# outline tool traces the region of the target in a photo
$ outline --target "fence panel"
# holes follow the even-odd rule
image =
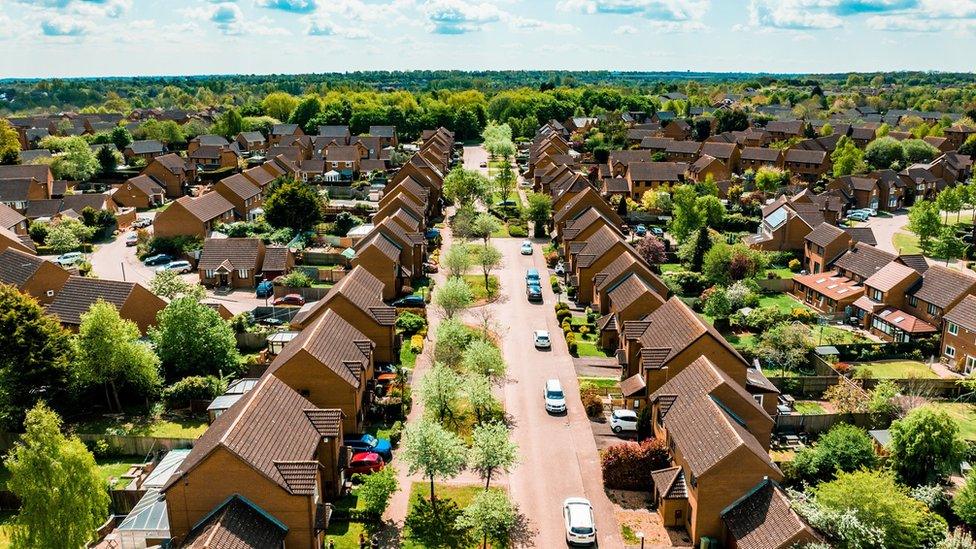
[[[116,515],[124,516],[129,514],[134,507],[145,494],[147,490],[110,490],[109,492],[111,505],[110,509]]]
[[[154,451],[191,448],[195,439],[175,438],[167,438],[87,434],[79,434],[78,437],[84,442],[96,442],[103,439],[111,448],[117,449],[120,454],[125,455],[145,456]]]
[[[806,415],[796,414],[776,416],[775,433],[795,433],[802,432],[815,437],[839,423],[848,423],[863,428],[871,428],[874,424],[876,414],[868,413],[854,413],[850,414],[828,414]]]

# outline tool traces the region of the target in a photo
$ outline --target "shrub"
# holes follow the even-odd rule
[[[567,340],[567,345],[569,353],[574,356],[578,356],[578,344],[575,339]]]
[[[509,224],[508,228],[509,236],[517,238],[523,238],[528,235],[528,231],[527,226],[521,224]]]
[[[585,335],[589,333],[590,331],[589,327],[586,325],[580,326],[579,331],[580,335]]]
[[[572,315],[571,311],[567,308],[565,309],[561,309],[557,310],[556,315],[557,320],[560,324],[569,319]]]
[[[418,334],[414,334],[416,335],[411,336],[410,343],[410,351],[415,354],[419,354],[423,351],[424,341],[423,337]]]
[[[473,540],[470,531],[457,525],[458,519],[462,515],[462,511],[456,502],[451,499],[436,498],[432,502],[423,496],[415,499],[405,520],[406,532],[406,538],[424,547],[466,547],[471,545]]]
[[[654,488],[652,479],[649,472],[667,467],[669,463],[667,447],[663,441],[652,437],[640,443],[628,442],[611,446],[601,452],[601,465],[605,487],[615,489],[649,491]]]
[[[398,420],[393,423],[389,432],[389,439],[392,446],[395,447],[399,446],[399,443],[402,437],[403,429],[404,429],[402,421]]]
[[[557,302],[554,307],[554,308],[558,316],[558,312],[564,310],[568,312],[570,308],[568,303],[564,302]]]
[[[664,282],[673,293],[686,296],[695,295],[700,295],[708,284],[706,278],[701,273],[688,271],[676,271],[663,274]]]
[[[373,521],[377,521],[386,510],[393,495],[398,490],[398,483],[395,468],[386,466],[384,469],[374,473],[366,475],[356,474],[355,480],[362,482],[359,491],[359,497],[363,504],[363,513]]]
[[[188,407],[191,400],[211,400],[224,393],[227,385],[225,381],[213,376],[188,376],[166,387],[163,392],[163,399],[169,409],[175,409]]]
[[[294,288],[307,288],[312,286],[313,282],[312,278],[302,270],[295,270],[281,278],[281,284],[284,286]]]
[[[559,257],[557,252],[553,251],[544,253],[544,258],[546,262],[548,267],[552,268],[555,267]]]
[[[561,324],[561,328],[562,328],[564,332],[570,332],[572,331],[572,327],[570,322],[568,319],[564,319]]]
[[[581,387],[581,400],[588,417],[595,418],[599,417],[603,414],[604,406],[602,399],[591,387],[584,391]]]
[[[790,317],[791,320],[803,323],[813,323],[817,321],[817,314],[811,310],[803,308],[795,308],[791,310]]]
[[[797,272],[800,270],[801,264],[799,260],[794,258],[794,259],[789,260],[788,267],[791,272]]]
[[[402,312],[404,313],[399,314],[395,322],[396,328],[407,334],[414,334],[421,331],[427,325],[426,320],[422,316],[409,311]]]

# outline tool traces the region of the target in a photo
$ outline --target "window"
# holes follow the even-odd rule
[[[240,269],[239,271],[238,269],[238,277],[244,279],[242,278],[247,278],[248,274],[248,270],[244,269]]]
[[[819,263],[814,263],[813,268],[813,272],[814,274],[818,274],[821,272],[821,268]]]
[[[215,273],[214,272],[213,270],[206,270],[206,278],[213,278]]]
[[[976,357],[971,356],[967,355],[965,362],[965,374],[967,375],[971,374],[974,369],[976,369]]]
[[[760,394],[756,394],[758,395],[753,395],[753,397],[760,406],[764,405],[763,404],[763,399],[764,395]]]
[[[956,352],[954,347],[947,345],[945,347],[944,354],[948,357],[953,358],[951,357],[955,357]]]
[[[949,321],[948,325],[947,330],[949,334],[954,335],[958,335],[959,326]]]
[[[929,315],[933,315],[934,316],[938,314],[939,310],[937,306],[933,304],[929,303],[931,304],[928,304],[927,311]]]
[[[884,293],[879,290],[875,289],[871,289],[871,296],[874,301],[881,302],[883,301],[883,294]]]
[[[913,307],[917,307],[918,300],[916,296],[912,295],[913,296],[909,296],[908,301],[909,305]]]

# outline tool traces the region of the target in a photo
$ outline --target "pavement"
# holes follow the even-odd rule
[[[487,164],[489,156],[487,151],[480,145],[464,146],[463,163],[463,168],[480,172],[487,177],[489,168],[480,166],[481,162]]]
[[[907,232],[906,226],[908,222],[908,218],[907,211],[901,210],[888,217],[877,216],[871,218],[863,225],[871,228],[877,241],[877,247],[883,250],[897,255],[900,252],[895,247],[893,243],[893,238],[896,233],[903,232]]]

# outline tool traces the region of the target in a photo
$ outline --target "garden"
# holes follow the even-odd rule
[[[569,303],[559,302],[555,305],[556,316],[565,337],[570,354],[575,357],[607,357],[614,356],[614,351],[610,349],[605,349],[600,346],[599,335],[596,325],[598,314],[588,307],[582,315],[573,315],[569,307]]]

